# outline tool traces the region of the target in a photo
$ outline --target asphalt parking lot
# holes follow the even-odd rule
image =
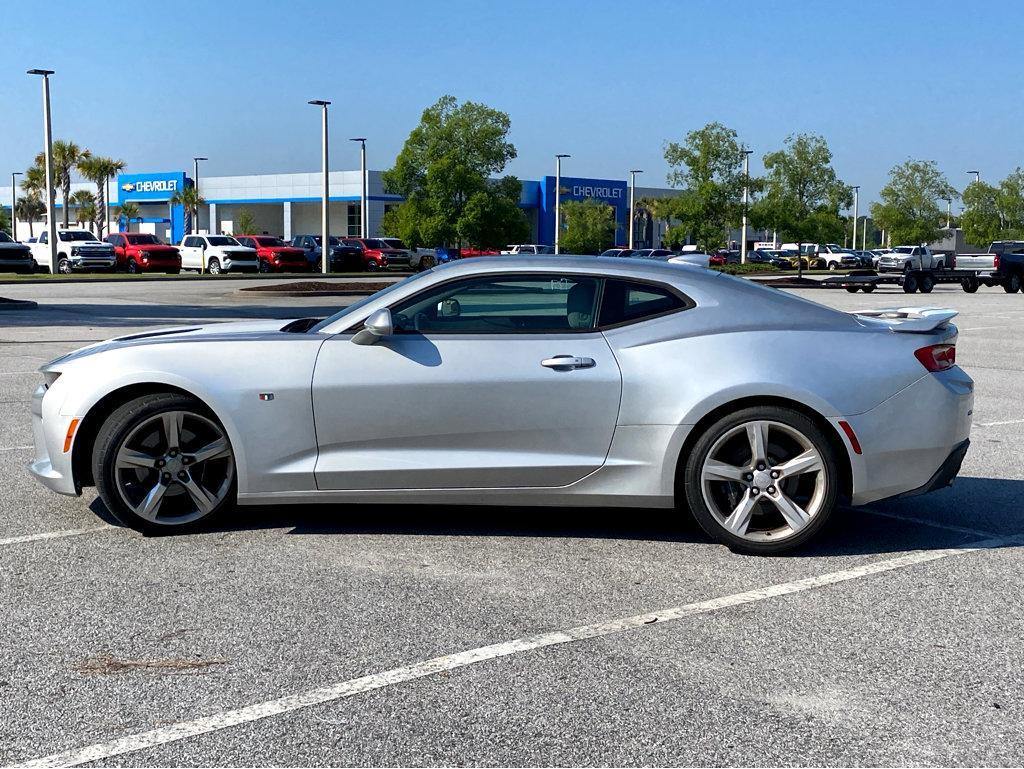
[[[242,297],[237,282],[0,285],[0,295],[38,300],[38,310],[0,313],[0,665],[0,763],[110,765],[479,765],[582,764],[1019,765],[1024,754],[1024,431],[1024,297],[984,288],[974,295],[943,286],[927,297],[884,288],[870,295],[818,290],[803,295],[843,309],[929,304],[959,309],[958,361],[977,381],[973,444],[956,485],[933,495],[842,511],[812,548],[780,559],[739,556],[708,542],[684,516],[654,511],[404,507],[272,508],[235,512],[214,532],[152,539],[112,525],[91,489],[81,500],[54,496],[29,478],[23,467],[32,455],[28,400],[43,362],[88,342],[164,324],[325,314],[347,299]]]

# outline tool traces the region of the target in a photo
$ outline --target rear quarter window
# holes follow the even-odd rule
[[[693,306],[693,302],[666,286],[615,279],[607,279],[605,283],[600,313],[599,326],[605,328],[644,320],[687,309]]]

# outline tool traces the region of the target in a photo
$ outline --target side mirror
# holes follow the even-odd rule
[[[355,334],[352,340],[355,344],[366,345],[371,345],[376,343],[381,339],[393,334],[392,317],[389,308],[383,308],[371,314],[364,323],[364,328]]]

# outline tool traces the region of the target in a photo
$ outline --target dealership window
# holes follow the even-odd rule
[[[348,204],[347,221],[347,235],[357,237],[361,236],[361,225],[360,204]]]

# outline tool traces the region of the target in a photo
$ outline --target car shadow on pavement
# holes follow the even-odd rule
[[[699,544],[711,542],[687,512],[659,509],[522,507],[388,504],[289,505],[239,507],[230,511],[206,531],[224,532],[286,528],[288,534],[333,536],[365,535],[599,539]],[[1017,535],[1024,531],[1024,510],[1018,501],[1024,493],[1024,481],[989,478],[959,478],[953,487],[924,496],[873,504],[862,508],[839,508],[828,525],[813,541],[791,553],[795,557],[830,557],[881,554],[953,547],[993,537]],[[97,515],[110,523],[114,521],[98,497],[91,507]]]

